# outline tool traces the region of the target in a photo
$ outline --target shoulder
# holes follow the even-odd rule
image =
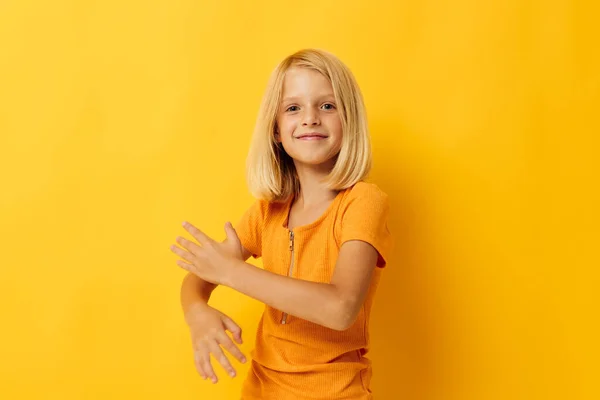
[[[243,214],[242,218],[242,222],[248,222],[256,224],[260,221],[264,221],[265,217],[269,214],[271,206],[270,202],[265,200],[255,198],[253,202],[247,207]]]
[[[263,219],[268,219],[278,215],[285,212],[286,208],[286,202],[271,201],[266,199],[256,199],[250,208],[255,214],[259,214]]]
[[[247,210],[248,212],[259,213],[265,213],[269,208],[270,204],[268,201],[261,199],[257,199],[255,198],[250,205]]]
[[[250,208],[259,209],[263,211],[266,211],[270,209],[277,208],[277,207],[279,203],[272,201],[267,200],[269,199],[258,198],[254,197],[252,202],[250,206]]]
[[[361,181],[347,189],[347,193],[345,194],[343,203],[347,206],[353,204],[376,205],[385,206],[389,201],[388,196],[377,184],[368,182]]]
[[[388,195],[375,184],[361,181],[346,190],[340,202],[339,209],[338,218],[343,221],[354,220],[358,221],[367,220],[373,220],[386,219],[390,209],[390,203]]]
[[[336,237],[340,246],[344,243],[351,240],[359,240],[371,244],[380,254],[376,265],[382,267],[386,265],[392,241],[391,234],[388,226],[390,210],[390,203],[387,194],[375,184],[361,181],[357,183],[352,187],[347,189],[338,218],[340,223],[336,231]]]

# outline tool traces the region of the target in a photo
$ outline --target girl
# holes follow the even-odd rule
[[[172,251],[183,258],[176,263],[188,271],[181,288],[182,309],[191,332],[197,369],[201,376],[218,382],[210,361],[210,354],[234,377],[235,372],[222,348],[243,363],[247,360],[225,331],[229,330],[237,343],[242,343],[241,330],[230,318],[206,304],[216,285],[225,285],[266,304],[259,325],[249,373],[243,385],[243,400],[276,399],[372,399],[370,387],[371,363],[365,356],[369,347],[368,321],[377,283],[390,254],[391,236],[387,226],[389,208],[388,197],[375,184],[363,182],[371,166],[371,152],[363,99],[352,73],[336,56],[324,51],[309,49],[300,51],[284,59],[273,72],[262,103],[247,161],[247,178],[250,190],[257,200],[245,213],[235,228],[229,223],[225,224],[226,240],[217,242],[189,223],[183,225],[198,243],[179,237],[175,239],[184,249],[172,245]],[[263,258],[264,270],[245,262],[250,256]]]

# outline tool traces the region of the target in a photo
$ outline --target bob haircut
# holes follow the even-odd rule
[[[249,190],[254,197],[268,201],[283,202],[299,193],[300,185],[293,160],[275,139],[276,122],[281,100],[283,84],[287,69],[292,67],[309,68],[317,71],[323,75],[331,82],[342,127],[342,144],[334,166],[323,182],[332,190],[343,190],[366,178],[372,166],[371,146],[363,97],[352,72],[334,55],[326,51],[315,49],[303,49],[287,57],[279,63],[271,74],[259,111],[246,163],[246,177]]]

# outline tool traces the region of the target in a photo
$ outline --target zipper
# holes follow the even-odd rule
[[[290,230],[289,233],[289,249],[291,253],[291,259],[288,272],[288,276],[291,277],[293,273],[294,257],[294,232]],[[282,317],[281,324],[286,324],[288,314],[287,313],[283,313]]]

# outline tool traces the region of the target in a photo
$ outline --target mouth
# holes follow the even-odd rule
[[[319,140],[326,139],[328,136],[324,134],[316,132],[311,132],[303,134],[302,134],[296,137],[297,139],[304,140]]]

